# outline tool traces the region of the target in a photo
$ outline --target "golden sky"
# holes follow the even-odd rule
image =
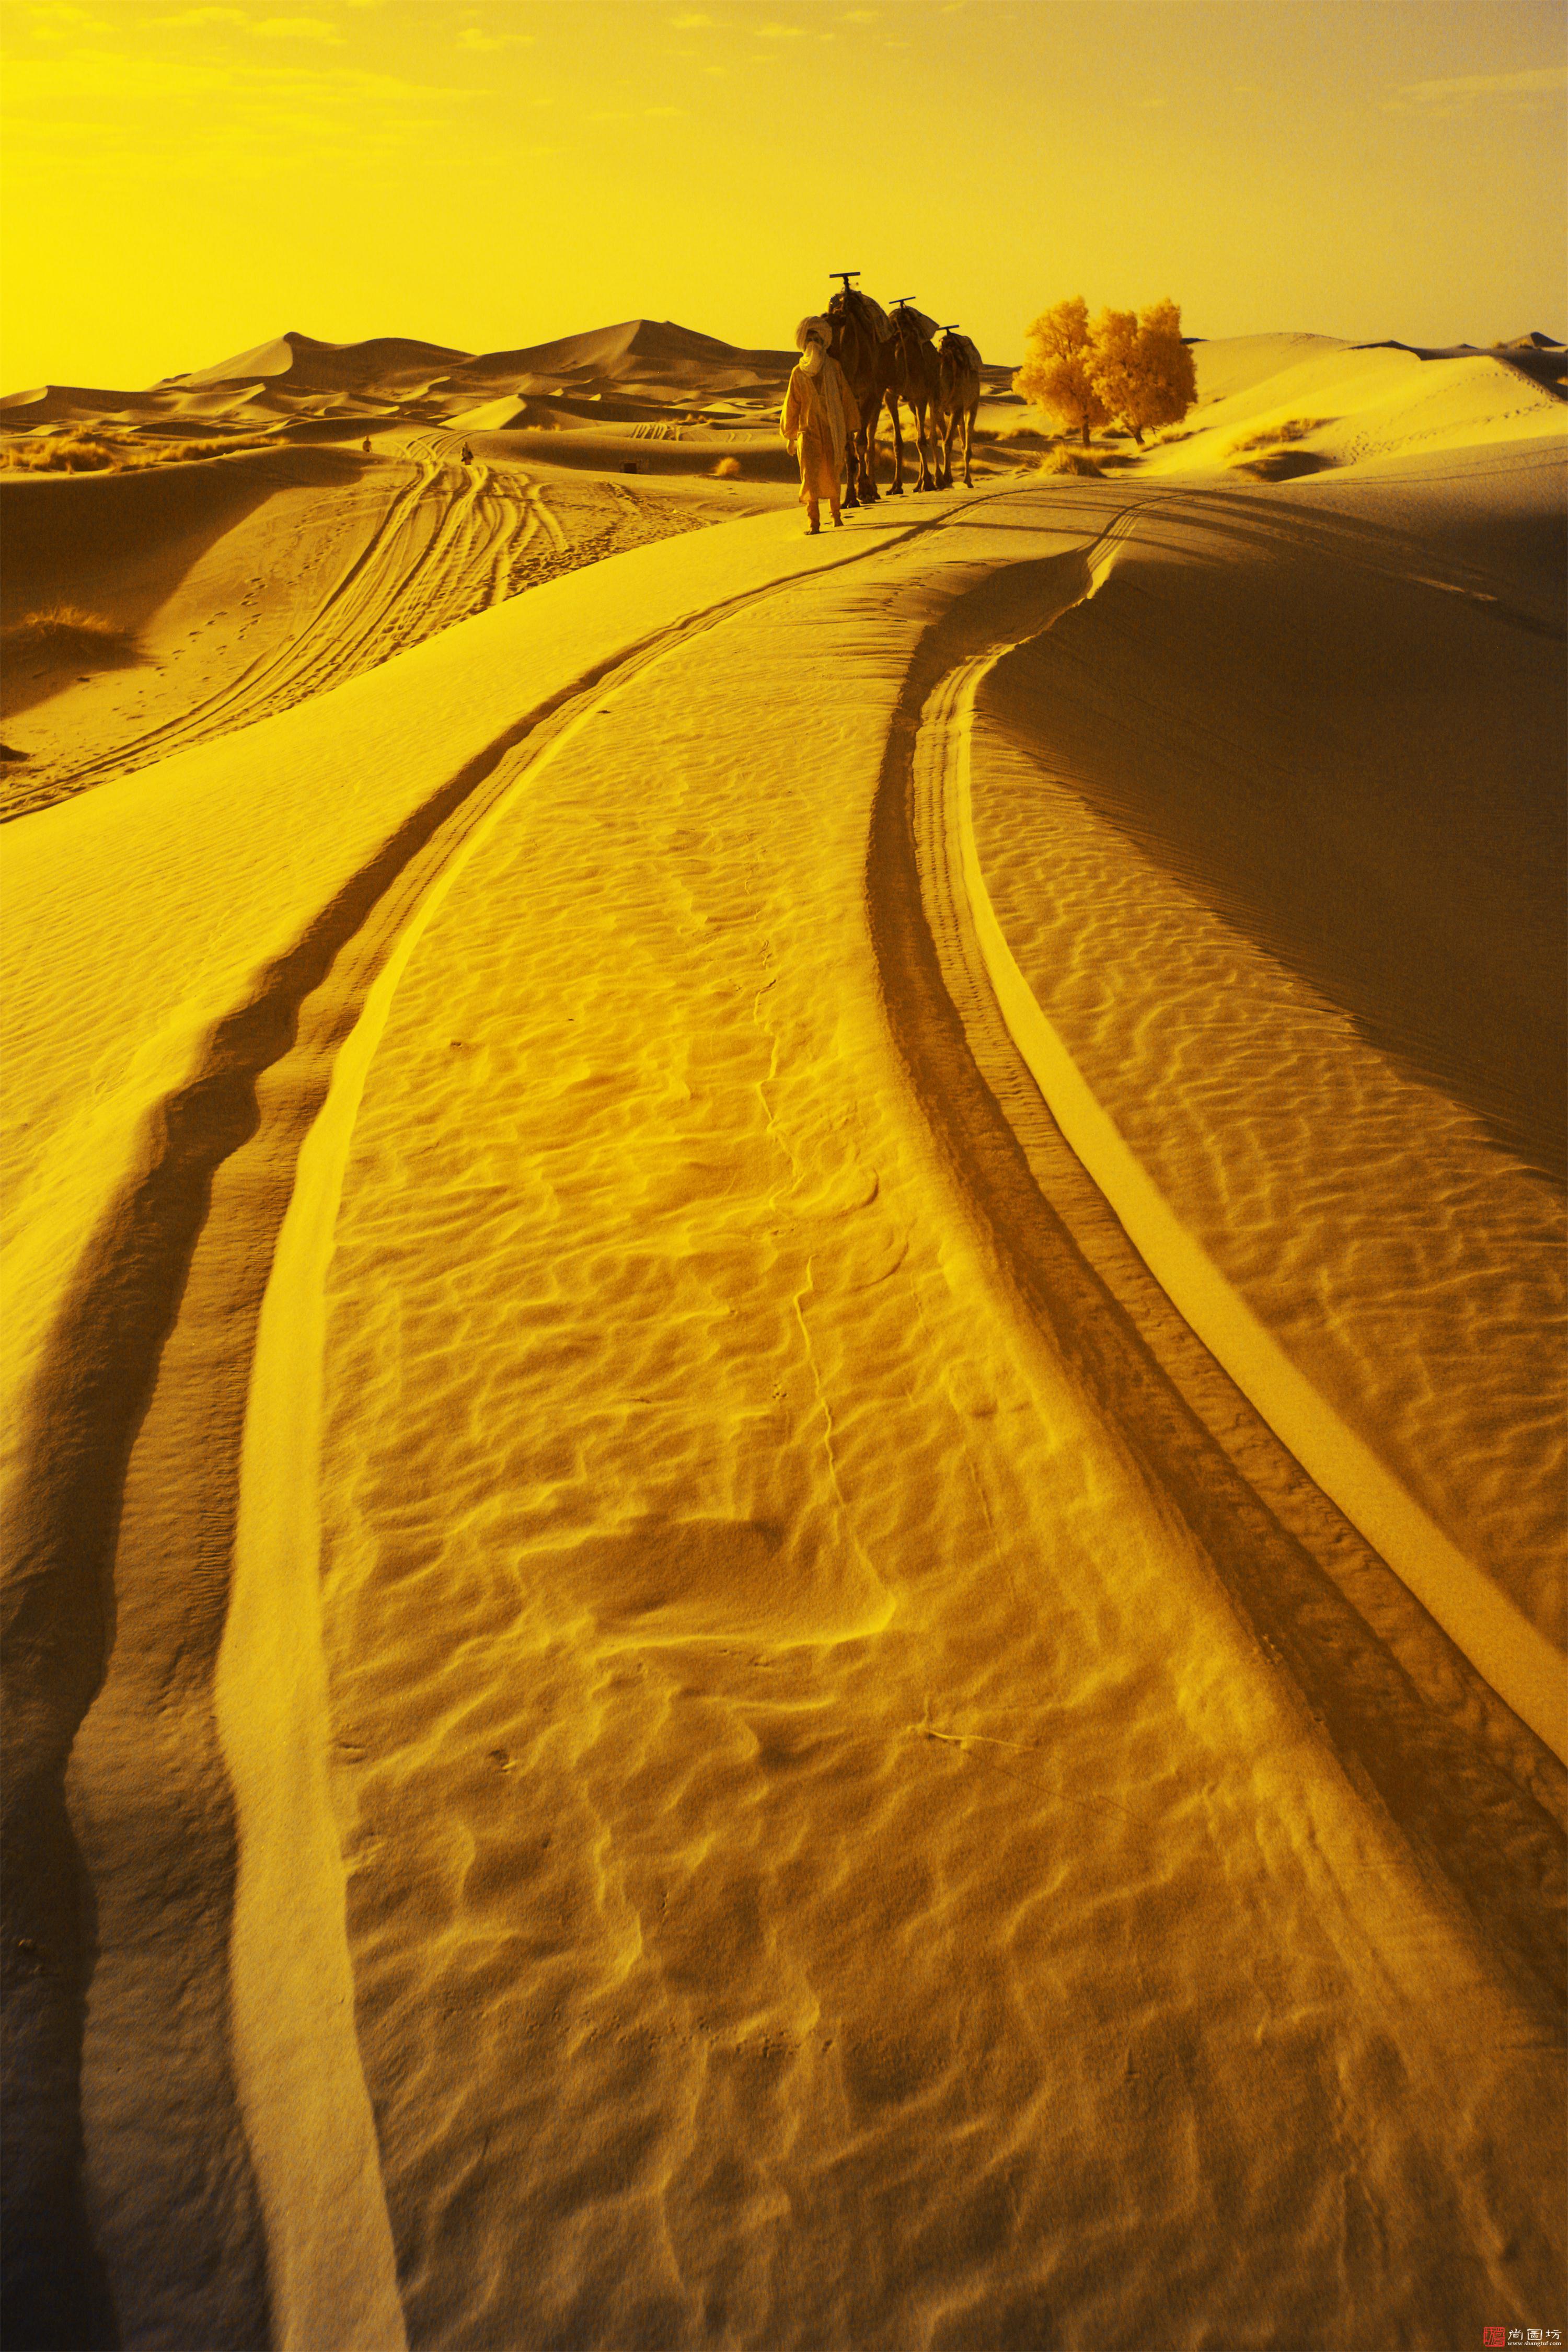
[[[52,382],[136,387],[296,328],[332,341],[400,333],[478,351],[511,348],[636,315],[671,319],[737,343],[784,347],[837,267],[858,267],[883,299],[906,295],[973,333],[987,357],[1016,362],[1027,319],[1066,292],[1125,306],[1174,294],[1190,332],[1216,335],[1288,329],[1433,342],[1564,331],[1564,18],[1556,0],[4,0],[4,390]]]

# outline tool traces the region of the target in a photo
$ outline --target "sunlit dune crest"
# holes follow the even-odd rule
[[[795,357],[639,320],[503,353],[288,333],[138,394],[45,386],[0,403],[9,443],[94,438],[101,463],[5,469],[5,850],[8,1783],[24,1830],[9,1869],[16,2306],[80,2344],[768,2347],[1480,2344],[1482,2328],[1561,2325],[1564,1856],[1562,965],[1564,404],[1551,342],[1442,353],[1293,334],[1195,343],[1197,404],[1145,448],[1100,429],[1085,475],[988,353],[968,489],[883,495],[808,539],[777,416]]]

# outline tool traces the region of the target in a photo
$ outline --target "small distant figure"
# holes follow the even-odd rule
[[[462,447],[461,453],[462,462],[468,463],[473,463],[473,454],[470,444],[465,441]]]
[[[368,435],[363,439],[362,447],[363,454],[369,455],[372,451],[372,445],[371,438]]]
[[[791,375],[780,423],[781,435],[800,464],[801,476],[800,501],[806,507],[808,536],[820,531],[820,499],[828,499],[834,527],[841,527],[840,488],[847,446],[859,427],[860,415],[855,395],[830,349],[832,335],[828,320],[817,314],[800,320],[795,340],[803,355]]]

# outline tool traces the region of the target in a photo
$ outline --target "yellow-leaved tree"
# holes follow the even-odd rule
[[[1105,405],[1093,372],[1094,352],[1086,303],[1082,296],[1065,299],[1040,315],[1026,331],[1025,363],[1013,377],[1013,388],[1026,398],[1037,401],[1047,417],[1056,419],[1065,429],[1080,429],[1084,446],[1088,446],[1091,427],[1110,421],[1110,413]]]
[[[1131,431],[1141,446],[1145,431],[1180,422],[1196,398],[1195,372],[1191,350],[1182,339],[1180,305],[1168,299],[1147,307],[1142,314],[1106,309],[1089,330],[1090,375],[1105,410]]]

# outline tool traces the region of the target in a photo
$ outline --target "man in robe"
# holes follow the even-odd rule
[[[835,528],[841,526],[840,488],[847,443],[859,426],[859,412],[852,391],[839,365],[830,353],[831,329],[826,318],[815,316],[801,320],[795,339],[804,356],[792,373],[781,417],[780,433],[798,460],[801,471],[800,500],[806,508],[808,535],[820,531],[820,499],[827,498]]]

